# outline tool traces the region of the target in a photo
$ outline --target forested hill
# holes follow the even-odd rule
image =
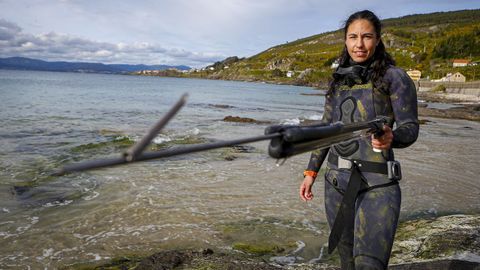
[[[480,65],[460,68],[452,68],[452,59],[467,59],[471,61],[480,61],[480,9],[476,10],[468,10],[411,15],[398,18],[387,19],[382,21],[384,26],[382,38],[388,50],[394,58],[399,66],[405,69],[417,69],[422,71],[422,77],[439,78],[452,71],[459,71],[465,75],[467,80],[480,79]],[[191,73],[190,76],[217,79],[259,81],[266,81],[282,83],[290,83],[302,85],[316,85],[324,83],[329,80],[332,71],[331,65],[336,59],[343,46],[343,31],[339,29],[290,42],[270,48],[258,54],[248,58],[229,57],[223,61],[215,63],[202,71]]]
[[[164,70],[172,68],[179,70],[188,70],[191,68],[187,66],[150,65],[145,65],[139,64],[135,65],[123,64],[107,64],[99,63],[77,62],[66,62],[62,61],[54,62],[50,62],[41,60],[22,57],[11,57],[7,58],[0,58],[0,69],[23,70],[55,71],[64,72],[74,72],[97,73],[128,73],[143,70]]]

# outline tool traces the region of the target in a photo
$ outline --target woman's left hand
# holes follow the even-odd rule
[[[377,138],[374,137],[374,135],[372,135],[372,147],[376,149],[386,150],[390,148],[393,140],[393,134],[392,130],[388,125],[384,125],[383,128],[384,134],[381,136]]]

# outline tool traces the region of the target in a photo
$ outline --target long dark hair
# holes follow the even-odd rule
[[[351,23],[357,20],[361,19],[368,20],[374,27],[376,35],[379,40],[379,42],[375,49],[374,55],[372,56],[371,63],[371,67],[373,71],[371,80],[374,88],[381,90],[383,87],[382,79],[386,71],[390,65],[395,65],[395,61],[391,56],[386,50],[383,42],[381,38],[381,30],[382,26],[379,18],[372,12],[368,10],[363,10],[352,14],[345,22],[343,30],[344,30],[344,39],[346,39],[347,30]],[[348,66],[350,62],[350,56],[345,45],[343,49],[339,58],[339,66]],[[334,79],[330,85],[329,92],[332,92],[334,87],[336,83],[338,83],[337,79]]]

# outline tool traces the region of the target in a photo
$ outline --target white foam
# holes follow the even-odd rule
[[[196,128],[192,128],[194,129],[188,131],[187,133],[193,135],[198,135],[200,133],[200,129]]]
[[[304,249],[306,245],[303,241],[298,240],[296,241],[297,247],[297,249],[296,250],[292,252],[292,254],[296,254],[303,250]]]
[[[173,141],[171,140],[173,139],[168,136],[161,134],[160,134],[155,138],[154,137],[153,142],[156,144],[161,144],[166,142]]]
[[[86,253],[87,256],[91,256],[94,257],[94,261],[99,261],[105,259],[110,259],[110,257],[103,257],[99,254],[95,253]]]
[[[466,252],[464,253],[458,254],[454,256],[453,257],[453,258],[461,260],[463,260],[471,262],[476,262],[480,263],[480,256],[476,254],[470,252]]]
[[[53,248],[49,248],[47,249],[43,249],[43,253],[42,256],[38,256],[37,258],[38,260],[42,260],[44,259],[52,256],[54,252],[54,249]]]
[[[322,115],[312,115],[307,117],[306,118],[306,119],[311,120],[320,120],[322,119]]]
[[[28,230],[39,221],[39,217],[34,216],[29,218],[30,220],[30,224],[28,224],[25,226],[21,226],[16,228],[16,231],[20,233],[20,234],[23,233]]]
[[[301,121],[300,120],[299,118],[296,118],[292,119],[288,119],[282,120],[284,121],[280,124],[287,125],[299,125]]]
[[[74,201],[72,200],[67,200],[63,201],[59,201],[49,202],[43,205],[43,207],[49,208],[50,207],[60,206],[64,206],[68,205]]]
[[[87,201],[94,199],[100,195],[100,193],[95,191],[93,191],[92,194],[84,197],[82,198]]]

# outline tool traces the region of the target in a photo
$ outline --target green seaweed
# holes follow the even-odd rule
[[[109,147],[120,148],[125,148],[130,146],[134,144],[136,142],[131,139],[125,136],[119,136],[110,141],[99,142],[97,143],[92,143],[84,144],[71,148],[71,151],[75,153],[82,152]]]
[[[129,256],[125,256],[114,258],[106,262],[84,263],[77,263],[60,269],[68,270],[66,269],[73,270],[126,270],[135,269],[138,265],[144,258],[140,256],[134,255]]]
[[[306,258],[314,258],[317,256],[322,244],[327,239],[323,239],[316,230],[312,230],[308,225],[296,222],[293,222],[274,217],[266,217],[261,219],[246,220],[220,225],[219,230],[224,241],[235,250],[238,250],[254,256],[274,256],[290,254],[298,248],[298,240],[306,244],[305,248],[296,255]],[[327,224],[317,224],[323,228]]]
[[[281,253],[285,251],[285,248],[273,243],[249,243],[237,242],[232,245],[232,248],[236,250],[242,251],[253,255],[259,256],[268,255],[272,255]]]

